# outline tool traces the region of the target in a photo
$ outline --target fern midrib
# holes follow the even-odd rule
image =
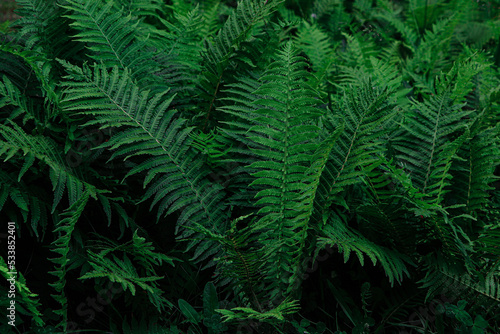
[[[289,138],[289,118],[290,96],[291,85],[290,70],[291,59],[288,56],[287,63],[287,96],[285,112],[285,127],[284,146],[283,169],[283,174],[281,187],[280,206],[279,216],[280,220],[278,227],[278,243],[282,249],[283,231],[286,219],[285,218],[285,203],[286,205],[285,196],[285,187],[287,183],[286,180],[287,173],[288,167],[287,169]],[[279,267],[281,268],[283,259],[282,252],[279,252],[278,255]]]
[[[184,168],[172,157],[170,153],[158,139],[147,129],[139,122],[134,118],[116,101],[104,90],[98,85],[96,85],[99,91],[107,97],[113,104],[142,129],[149,136],[156,141],[158,145],[165,153],[169,157],[171,162],[181,171],[183,178],[189,185],[193,193],[195,194],[198,201],[201,205],[205,214],[211,224],[213,220],[209,212],[208,208],[204,202],[204,198],[199,195],[198,189],[194,186],[192,182],[186,175]]]
[[[433,135],[432,148],[431,152],[427,169],[427,171],[423,188],[422,193],[425,194],[426,189],[429,178],[434,155],[436,147],[437,136],[438,128],[440,120],[441,113],[444,101],[444,100],[445,99],[441,98],[440,104],[436,121]]]

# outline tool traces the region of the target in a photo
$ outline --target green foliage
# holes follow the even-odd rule
[[[16,223],[17,328],[0,325],[0,332],[46,333],[87,331],[125,333],[387,333],[398,332],[479,333],[500,331],[500,198],[498,194],[500,97],[500,32],[497,3],[484,1],[430,1],[246,0],[236,1],[152,0],[18,0],[20,18],[0,28],[0,210],[4,218]],[[3,249],[0,264],[1,276],[8,278],[7,254]],[[6,288],[1,288],[0,306],[9,305]]]

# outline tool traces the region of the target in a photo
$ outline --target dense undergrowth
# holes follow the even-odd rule
[[[10,326],[2,317],[1,333],[498,333],[500,329],[500,185],[496,182],[499,163],[500,35],[499,2],[478,0],[344,1],[339,0],[291,1],[261,0],[226,1],[152,0],[18,0],[18,19],[2,28],[0,52],[0,205],[3,227],[10,221],[16,224],[16,326]],[[3,238],[0,267],[5,280],[9,277],[7,246]],[[8,289],[1,285],[0,302],[3,311],[9,304]]]

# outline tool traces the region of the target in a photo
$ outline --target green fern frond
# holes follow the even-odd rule
[[[113,254],[111,258],[106,258],[100,254],[96,254],[91,251],[88,251],[89,257],[89,264],[93,267],[93,271],[83,275],[80,279],[84,279],[105,277],[111,281],[121,284],[125,292],[128,288],[133,296],[136,294],[136,285],[147,292],[150,301],[161,313],[167,307],[171,308],[174,305],[162,296],[163,292],[158,286],[157,281],[164,277],[152,276],[151,275],[140,277],[130,259],[125,254],[123,257],[123,261]]]
[[[304,51],[311,61],[313,69],[316,73],[317,83],[312,85],[315,87],[320,83],[325,81],[324,79],[331,70],[335,58],[333,53],[334,49],[329,37],[319,26],[310,24],[305,21],[299,28],[296,41],[298,48]]]
[[[387,89],[392,93],[388,95],[388,99],[393,103],[397,104],[399,108],[403,108],[409,103],[407,95],[411,93],[413,89],[411,88],[404,87],[403,82],[403,78],[397,68],[382,59],[371,57],[366,63],[354,68],[346,66],[340,66],[340,71],[339,78],[344,82],[342,86],[338,85],[339,91],[343,92],[347,91],[353,87],[362,87],[365,83],[359,78],[371,78],[372,85],[383,89]]]
[[[164,5],[163,1],[159,0],[117,0],[116,4],[118,8],[123,8],[127,12],[131,14],[136,17],[144,18],[148,16],[155,17],[160,17],[160,14],[164,12],[162,6]]]
[[[384,151],[381,138],[386,132],[381,126],[388,121],[397,113],[388,98],[388,89],[382,90],[372,84],[368,79],[361,86],[344,97],[341,107],[343,111],[338,115],[345,120],[344,130],[332,151],[324,172],[318,193],[317,205],[318,213],[326,214],[336,197],[345,187],[360,182],[363,167],[376,163],[378,154]]]
[[[95,247],[103,249],[99,253],[95,253],[89,250],[89,262],[94,270],[86,273],[79,279],[85,279],[102,277],[106,277],[112,282],[117,282],[121,284],[124,290],[130,289],[131,294],[135,296],[136,285],[146,291],[151,302],[160,312],[166,307],[170,308],[172,304],[162,296],[163,292],[158,286],[158,280],[164,278],[158,276],[154,267],[161,266],[163,261],[173,265],[173,260],[164,254],[155,252],[151,242],[146,242],[144,237],[139,237],[136,230],[131,241],[124,244],[118,244],[110,240],[107,241],[107,245],[103,245]],[[123,252],[123,261],[115,255],[118,251]],[[127,254],[129,254],[138,265],[134,265]],[[140,269],[139,273],[137,267]]]
[[[17,3],[21,6],[18,10],[18,14],[21,18],[15,24],[20,27],[19,32],[20,41],[26,47],[26,51],[31,50],[44,55],[52,61],[56,58],[66,59],[70,57],[74,57],[84,49],[78,44],[71,41],[70,36],[66,33],[69,28],[68,23],[68,19],[64,18],[65,9],[60,6],[58,0],[18,0]]]
[[[498,247],[498,243],[500,239],[500,226],[497,224],[489,224],[484,227],[476,241],[478,245],[478,250],[486,253],[493,257],[493,259],[497,261],[492,264],[487,266],[491,267],[493,272],[497,271],[500,266],[500,257],[496,257],[500,254],[500,248]]]
[[[39,295],[32,293],[26,283],[26,279],[24,277],[21,272],[17,272],[15,268],[9,268],[3,257],[0,257],[0,270],[1,274],[6,280],[10,280],[14,277],[15,281],[16,292],[20,295],[21,302],[24,307],[29,311],[30,315],[35,323],[37,327],[41,327],[45,325],[45,324],[42,318],[43,314],[37,309],[41,306],[38,299],[34,299]],[[10,272],[16,272],[16,276],[12,276]]]
[[[209,1],[203,3],[203,18],[204,24],[200,32],[200,36],[215,36],[217,31],[222,27],[219,17],[221,10],[222,6],[220,0],[211,2]]]
[[[58,238],[52,243],[53,249],[51,250],[61,256],[49,260],[56,264],[55,271],[48,272],[57,277],[57,281],[50,285],[55,289],[58,294],[56,295],[52,295],[57,302],[61,305],[61,310],[53,311],[62,318],[61,319],[57,326],[64,329],[68,322],[68,317],[67,313],[68,303],[66,295],[64,290],[66,283],[67,263],[72,260],[70,255],[69,257],[70,247],[70,241],[77,222],[82,214],[89,198],[92,194],[93,191],[88,187],[81,195],[62,215],[64,218],[56,224],[54,231]]]
[[[440,70],[449,70],[452,64],[448,61],[449,57],[445,57],[446,53],[450,51],[454,30],[457,23],[457,17],[455,16],[438,21],[432,25],[432,30],[426,30],[418,45],[416,48],[412,58],[407,60],[406,68],[410,73],[414,73],[413,77],[415,78],[421,75],[422,82],[432,80],[434,76],[438,74]]]
[[[364,256],[366,255],[372,262],[374,266],[379,262],[392,285],[396,282],[401,283],[405,275],[409,277],[410,275],[405,263],[413,265],[410,258],[396,251],[379,245],[367,239],[360,233],[346,226],[340,218],[336,218],[332,215],[329,219],[329,223],[322,229],[318,238],[317,245],[316,256],[319,251],[327,246],[338,249],[344,256],[344,263],[349,260],[351,253],[355,253],[361,265],[364,266]]]
[[[192,140],[189,134],[193,128],[185,127],[185,120],[177,117],[175,110],[168,109],[174,96],[168,96],[168,91],[150,97],[148,91],[142,91],[133,82],[128,72],[115,67],[110,73],[102,66],[94,66],[93,70],[85,66],[81,69],[74,67],[70,69],[72,74],[67,78],[73,80],[66,83],[68,88],[65,98],[65,110],[94,116],[94,120],[89,121],[87,125],[100,124],[101,128],[114,127],[123,129],[99,147],[113,150],[111,159],[121,158],[125,160],[141,155],[146,158],[133,167],[124,178],[146,172],[144,186],[154,181],[145,192],[143,201],[154,196],[152,205],[159,204],[158,217],[180,210],[179,227],[190,222],[200,222],[216,230],[223,229],[224,206],[219,204],[224,195],[220,186],[213,184],[206,179],[207,172],[201,160],[189,146]]]
[[[36,186],[25,184],[24,180],[19,180],[17,173],[8,173],[0,169],[0,211],[7,208],[3,207],[9,197],[16,206],[15,215],[21,212],[25,222],[28,222],[28,217],[30,217],[30,222],[32,230],[38,238],[40,236],[39,227],[42,229],[41,234],[44,235],[48,222],[50,204],[46,202],[47,194]],[[4,212],[10,216],[11,212]]]
[[[202,14],[197,6],[196,8],[185,14],[180,14],[176,7],[174,14],[174,18],[168,21],[161,19],[161,21],[168,30],[168,32],[161,36],[161,53],[155,58],[160,66],[160,70],[157,74],[166,82],[167,86],[171,88],[172,92],[179,95],[176,103],[185,104],[192,102],[188,100],[196,93],[196,88],[199,83],[199,78],[201,70],[201,65],[198,57],[203,50],[202,39],[205,37],[200,34],[200,30],[204,27]],[[183,101],[184,98],[189,101]]]
[[[119,244],[112,240],[100,236],[100,239],[91,247],[97,249],[101,249],[100,255],[103,256],[115,251],[122,251],[133,256],[134,261],[137,261],[143,268],[149,272],[154,272],[154,266],[161,266],[164,261],[174,266],[173,259],[161,253],[155,252],[155,248],[150,241],[146,241],[146,238],[139,236],[137,230],[133,234],[131,241]]]
[[[255,224],[266,230],[264,244],[273,264],[269,271],[269,277],[274,277],[278,285],[284,285],[285,296],[290,293],[303,255],[309,220],[312,213],[312,207],[319,176],[322,170],[321,153],[317,159],[318,164],[309,175],[308,171],[311,166],[311,157],[316,151],[318,147],[319,128],[315,125],[321,113],[317,93],[307,83],[309,75],[304,69],[306,65],[302,57],[297,56],[297,52],[291,43],[287,43],[283,49],[279,51],[276,59],[260,79],[263,83],[255,93],[259,98],[254,102],[257,109],[253,112],[254,118],[246,141],[253,142],[255,147],[250,150],[258,159],[248,167],[256,172],[251,175],[256,179],[249,185],[260,190],[256,196],[256,206],[261,207],[259,213],[263,217]],[[283,276],[287,271],[291,277]]]
[[[3,119],[8,120],[13,120],[18,117],[21,117],[24,124],[29,120],[33,120],[37,129],[46,126],[48,113],[49,107],[44,110],[43,105],[34,103],[34,101],[23,94],[19,88],[12,83],[7,76],[4,76],[0,82],[0,108],[7,106],[10,106],[11,110],[8,110],[8,116]]]
[[[34,164],[35,158],[50,166],[50,179],[52,182],[54,194],[54,200],[52,208],[53,213],[63,195],[66,188],[68,191],[69,202],[72,206],[83,194],[85,188],[96,189],[86,181],[77,173],[82,173],[77,169],[72,170],[66,163],[59,149],[54,142],[43,136],[34,136],[26,134],[22,128],[11,122],[11,126],[8,126],[0,124],[0,136],[2,145],[0,148],[0,155],[5,155],[5,161],[9,160],[19,153],[21,153],[26,156],[23,168],[21,168],[18,179]],[[96,194],[95,190],[91,192],[95,198]]]
[[[396,166],[393,160],[388,161],[385,157],[381,155],[378,162],[364,168],[365,175],[363,179],[365,185],[362,192],[370,195],[354,202],[350,208],[358,214],[358,230],[370,240],[376,241],[381,245],[392,247],[407,255],[412,254],[415,250],[415,243],[419,235],[425,233],[424,228],[416,222],[424,216],[428,216],[436,210],[423,199],[424,195],[420,194],[412,184],[410,178],[402,168]]]
[[[313,18],[320,20],[322,17],[333,12],[336,8],[340,6],[339,2],[335,0],[315,0],[310,11],[311,12],[311,16],[314,15]]]
[[[231,222],[231,228],[222,240],[223,248],[225,253],[224,258],[219,259],[219,268],[222,277],[226,277],[231,279],[231,285],[237,294],[240,290],[245,295],[241,296],[251,305],[260,311],[263,310],[262,302],[265,297],[265,292],[263,285],[265,266],[268,257],[265,256],[260,244],[258,231],[253,227],[254,221],[250,222],[245,228],[240,226],[250,215],[237,218]]]
[[[0,47],[5,53],[6,58],[10,61],[5,65],[15,67],[5,71],[6,77],[28,98],[30,98],[30,109],[33,109],[32,114],[36,112],[38,120],[43,121],[45,125],[48,119],[52,119],[57,116],[58,112],[57,107],[60,99],[57,87],[58,79],[58,71],[54,67],[54,61],[49,59],[49,56],[42,52],[37,50],[20,50],[16,47],[12,45],[4,45]],[[22,68],[17,68],[19,64],[13,64],[7,55],[10,54],[16,62],[22,63]],[[24,71],[28,77],[22,77]],[[44,97],[43,104],[40,96]],[[46,109],[41,111],[38,109]]]
[[[470,111],[462,110],[460,105],[453,104],[449,93],[445,92],[425,102],[412,102],[413,110],[408,110],[404,121],[401,125],[406,133],[396,139],[394,147],[398,153],[396,157],[406,164],[415,185],[425,194],[431,196],[433,202],[440,203],[447,190],[451,176],[449,172],[452,161],[461,145],[466,139],[468,135],[468,129],[464,130],[465,124],[459,121],[470,115]]]
[[[16,23],[23,27],[19,32],[20,36],[24,38],[24,43],[29,50],[34,47],[38,48],[42,46],[50,46],[49,39],[48,29],[50,29],[50,22],[54,13],[60,11],[56,0],[51,0],[45,1],[41,0],[21,0],[17,1],[20,6],[18,13],[22,18],[20,22]]]
[[[253,319],[258,320],[264,322],[274,323],[275,320],[284,321],[286,315],[292,314],[297,312],[300,308],[297,301],[285,300],[275,308],[269,311],[261,313],[250,308],[238,307],[230,309],[232,310],[220,309],[215,311],[223,315],[223,321],[227,322],[240,320],[241,319]]]
[[[384,1],[380,1],[381,7],[375,15],[378,18],[386,21],[394,27],[398,33],[402,35],[403,41],[403,45],[413,52],[415,52],[419,38],[418,30],[417,32],[414,27],[406,23],[399,15],[401,11],[396,8],[395,4],[386,0],[382,0]]]
[[[484,128],[485,114],[481,113],[472,124],[470,137],[464,144],[458,152],[458,156],[463,159],[463,163],[453,165],[450,172],[453,176],[452,186],[453,196],[453,202],[465,205],[466,212],[476,217],[480,210],[484,209],[489,199],[489,191],[494,189],[491,185],[497,178],[494,174],[495,169],[499,163],[500,152],[498,150],[498,128]]]
[[[461,103],[466,102],[466,97],[477,85],[474,80],[474,78],[487,69],[488,65],[482,62],[477,61],[473,56],[463,61],[455,62],[449,72],[443,73],[435,79],[435,90],[428,93],[440,94],[448,90],[452,91],[450,98],[452,100],[456,103]]]
[[[320,132],[315,124],[322,112],[317,106],[320,102],[316,93],[308,84],[310,76],[305,70],[306,63],[302,57],[297,56],[297,51],[290,42],[278,53],[276,59],[260,79],[261,85],[255,80],[247,80],[238,84],[231,85],[227,91],[231,97],[226,100],[236,103],[222,108],[233,120],[223,122],[229,126],[223,131],[245,147],[233,152],[243,154],[247,165],[249,160],[253,162],[246,168],[254,179],[249,190],[256,189],[257,204],[260,208],[261,220],[254,222],[255,230],[265,234],[266,253],[275,264],[281,264],[291,276],[287,278],[282,277],[280,282],[273,278],[276,284],[283,284],[290,289],[296,287],[301,260],[305,244],[307,226],[313,210],[313,204],[322,171],[327,157],[342,129],[340,127],[332,134],[326,137],[320,146],[318,137]],[[283,238],[293,238],[294,251],[281,244]],[[268,277],[274,277],[275,268],[269,268]]]
[[[11,81],[5,75],[0,82],[0,109],[8,105],[15,107],[15,110],[11,111],[9,116],[4,119],[12,120],[21,115],[26,114],[28,119],[34,117],[30,115],[30,111],[28,107],[28,100],[23,95],[17,87],[13,85]]]
[[[378,53],[376,49],[375,43],[365,36],[358,34],[354,35],[350,35],[346,33],[342,33],[342,34],[346,40],[347,46],[345,52],[341,52],[340,56],[344,65],[349,67],[364,66],[370,66],[369,62],[371,57],[376,57]]]
[[[152,57],[152,53],[145,50],[147,46],[144,41],[139,41],[136,36],[136,29],[139,21],[133,19],[130,14],[128,16],[124,15],[123,9],[117,11],[112,2],[91,1],[77,0],[67,0],[65,4],[60,6],[73,13],[65,16],[72,20],[71,26],[75,28],[79,33],[75,35],[76,40],[86,44],[88,49],[92,52],[90,56],[98,62],[102,62],[108,67],[112,67],[117,66],[123,70],[128,68],[135,79],[139,81],[151,80],[150,76],[146,74],[155,69],[155,64],[151,61]]]

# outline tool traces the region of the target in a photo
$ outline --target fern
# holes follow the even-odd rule
[[[478,212],[483,209],[488,200],[489,195],[487,190],[493,190],[492,183],[496,178],[493,174],[495,168],[498,164],[498,153],[495,148],[496,147],[497,129],[495,128],[484,129],[482,125],[484,121],[484,114],[480,114],[471,127],[471,137],[458,153],[459,156],[463,158],[465,163],[455,167],[451,171],[454,176],[453,179],[456,180],[452,186],[456,202],[465,204],[464,211],[477,217]]]
[[[54,231],[58,235],[57,239],[53,242],[53,251],[61,256],[50,260],[56,264],[55,270],[50,273],[57,277],[58,280],[54,283],[50,285],[59,293],[56,295],[52,295],[57,302],[62,306],[61,310],[54,311],[58,316],[59,314],[61,320],[56,326],[65,330],[68,320],[67,312],[68,304],[67,298],[64,290],[66,283],[67,264],[70,259],[69,253],[70,251],[70,242],[73,231],[77,222],[83,211],[92,192],[90,189],[86,189],[84,193],[80,196],[64,214],[64,218],[58,222]]]
[[[118,245],[111,242],[111,245],[102,247],[103,248],[99,253],[95,253],[89,250],[89,263],[94,270],[86,273],[79,279],[85,279],[102,277],[106,277],[112,282],[116,282],[121,284],[124,290],[130,289],[131,294],[136,295],[136,285],[148,293],[148,297],[152,304],[162,313],[166,307],[172,308],[172,304],[162,296],[163,292],[159,287],[157,281],[163,278],[155,273],[154,266],[162,265],[162,261],[166,261],[173,265],[172,259],[163,254],[154,252],[154,247],[151,246],[151,242],[147,242],[135,232],[132,241],[126,244]],[[143,270],[143,277],[138,273],[136,268],[127,254],[130,254]],[[113,253],[117,251],[123,251],[123,261]]]
[[[258,312],[254,310],[247,308],[238,307],[230,310],[216,310],[223,315],[224,321],[232,321],[240,319],[254,319],[262,321],[268,321],[272,323],[272,319],[277,319],[282,321],[286,319],[283,317],[289,314],[297,312],[298,307],[296,302],[292,301],[285,300],[274,310],[263,313]]]
[[[48,59],[54,60],[57,57],[65,59],[76,56],[78,52],[82,52],[82,47],[76,44],[71,42],[70,37],[65,33],[68,29],[68,20],[60,17],[65,14],[65,10],[60,6],[56,0],[50,0],[46,1],[38,0],[18,0],[20,7],[19,12],[21,19],[15,23],[21,28],[19,31],[19,37],[27,49],[46,55]]]
[[[422,193],[429,195],[438,203],[442,201],[449,178],[449,170],[452,160],[460,146],[467,136],[468,130],[463,130],[464,126],[459,121],[471,113],[469,111],[460,109],[460,105],[453,104],[449,92],[444,92],[437,96],[433,97],[430,101],[423,103],[416,102],[412,103],[414,109],[408,112],[409,117],[406,117],[402,126],[406,134],[398,138],[393,147],[400,153],[396,156],[406,163],[416,186],[421,189]],[[416,142],[421,149],[420,151],[409,150],[408,147],[415,147]]]
[[[176,8],[174,12],[175,24],[166,20],[161,20],[170,33],[161,36],[162,53],[156,58],[162,69],[157,74],[167,81],[173,93],[179,94],[179,102],[196,92],[197,86],[199,82],[198,76],[201,71],[201,65],[196,57],[203,51],[201,41],[204,36],[200,34],[200,30],[204,27],[202,20],[202,16],[198,7],[185,14],[179,13],[179,8]],[[183,107],[187,109],[190,105]]]
[[[332,52],[333,48],[327,34],[322,31],[318,26],[309,24],[305,22],[302,27],[301,25],[296,41],[300,49],[302,49],[311,60],[313,68],[316,73],[318,83],[319,82],[323,82],[325,76],[327,76],[333,66],[334,57]]]
[[[346,186],[359,182],[359,178],[362,174],[361,168],[377,161],[376,154],[384,151],[380,139],[384,132],[379,126],[390,120],[395,114],[391,105],[387,103],[387,92],[381,91],[372,86],[370,82],[364,82],[358,91],[344,98],[343,103],[345,110],[345,115],[340,115],[345,121],[345,126],[336,146],[331,152],[329,161],[322,176],[317,204],[317,210],[324,215],[332,204],[336,195],[342,191]]]
[[[21,296],[20,300],[27,310],[32,317],[37,327],[41,327],[45,325],[44,321],[42,318],[43,314],[39,310],[41,305],[38,299],[35,299],[38,295],[30,291],[29,287],[27,285],[26,280],[23,275],[14,268],[8,267],[3,257],[0,257],[0,271],[4,279],[8,280],[12,278],[11,272],[16,272],[15,283],[16,291]],[[8,295],[6,292],[4,296]],[[16,310],[17,308],[20,306],[16,306]]]
[[[149,16],[156,17],[162,12],[162,2],[158,0],[118,0],[117,3],[118,7],[123,7],[125,11],[129,12],[135,16],[140,17],[145,17]]]
[[[143,75],[155,66],[151,61],[151,53],[144,50],[147,45],[142,41],[137,40],[136,33],[136,28],[139,23],[130,16],[123,15],[123,10],[116,11],[113,6],[113,2],[108,2],[103,5],[96,1],[92,1],[68,0],[66,5],[62,5],[62,7],[73,13],[66,16],[73,21],[70,25],[80,31],[75,37],[79,42],[86,43],[88,49],[93,53],[93,58],[109,67],[117,66],[123,70],[128,68],[136,80],[151,80]]]
[[[125,160],[137,156],[148,157],[130,169],[125,178],[147,171],[144,181],[144,187],[154,181],[145,192],[142,202],[153,196],[152,206],[158,204],[158,219],[163,213],[169,214],[181,209],[179,224],[176,229],[183,225],[191,225],[191,222],[199,222],[215,231],[224,230],[224,208],[219,202],[224,196],[220,186],[211,183],[204,177],[208,174],[201,161],[189,147],[191,140],[189,134],[193,128],[185,127],[185,120],[176,116],[175,111],[167,109],[174,96],[164,97],[167,91],[150,98],[147,91],[141,91],[132,81],[127,71],[123,72],[116,67],[109,74],[103,66],[94,66],[93,70],[87,67],[81,68],[71,67],[72,74],[68,79],[75,80],[67,82],[68,89],[65,99],[65,110],[82,112],[96,117],[86,125],[101,124],[101,128],[116,127],[125,128],[99,147],[114,150],[110,159],[121,158]],[[192,233],[187,229],[182,237],[187,237]],[[100,105],[99,109],[94,108],[96,104]]]
[[[52,207],[52,214],[61,200],[64,192],[67,188],[69,201],[71,206],[83,195],[85,187],[95,188],[85,181],[77,174],[78,170],[72,171],[66,164],[58,151],[55,147],[54,143],[44,137],[39,137],[28,135],[18,126],[14,123],[11,123],[11,127],[0,125],[0,135],[5,139],[0,150],[0,155],[5,155],[7,160],[11,159],[16,153],[22,152],[26,157],[23,166],[20,170],[18,177],[19,180],[25,172],[34,164],[35,158],[45,163],[51,167],[50,172],[50,178],[52,182],[54,194],[54,199]],[[91,191],[94,196],[96,191]]]
[[[307,75],[303,68],[305,64],[302,59],[296,56],[293,46],[289,42],[277,56],[277,61],[272,64],[260,80],[265,82],[255,93],[262,98],[255,100],[257,106],[255,124],[251,129],[247,139],[259,145],[252,151],[259,159],[249,167],[258,171],[252,175],[257,179],[250,185],[265,185],[267,189],[259,191],[256,196],[258,200],[256,204],[263,207],[258,211],[263,216],[257,224],[268,229],[265,245],[275,267],[270,269],[269,276],[277,279],[278,284],[290,285],[290,278],[280,277],[284,272],[294,273],[302,255],[302,251],[307,234],[308,222],[311,212],[307,213],[306,207],[312,204],[313,196],[305,196],[303,178],[310,165],[310,159],[308,155],[314,153],[318,145],[315,141],[318,131],[313,121],[320,115],[320,111],[314,107],[317,102],[316,92],[305,83],[302,78],[307,79]],[[279,90],[274,87],[284,87]],[[289,240],[285,245],[284,240]]]
[[[229,74],[227,70],[233,56],[242,43],[252,36],[252,31],[255,26],[275,9],[279,2],[274,0],[268,1],[261,0],[255,1],[245,0],[240,2],[236,10],[228,19],[213,41],[206,44],[206,51],[204,57],[205,62],[204,79],[202,86],[204,89],[207,105],[205,118],[203,124],[203,128],[207,128],[207,123],[210,118],[211,113],[216,107],[216,100],[224,82],[228,82],[229,78],[224,78]]]
[[[330,222],[321,233],[325,235],[318,238],[318,252],[327,245],[338,248],[339,252],[343,253],[345,263],[349,260],[352,251],[356,254],[361,265],[364,266],[364,257],[366,254],[375,266],[379,261],[392,286],[395,281],[401,284],[405,273],[408,277],[410,275],[406,267],[405,262],[412,264],[410,259],[393,250],[378,245],[363,237],[360,233],[350,229],[339,219],[331,218]]]
[[[19,314],[33,318],[16,329],[23,332],[111,331],[115,332],[216,333],[250,331],[266,333],[396,332],[409,325],[416,331],[450,332],[477,329],[498,332],[499,215],[498,150],[500,35],[494,6],[484,1],[359,1],[317,0],[313,1],[249,0],[234,1],[150,0],[19,0],[18,20],[0,24],[0,212],[16,224],[22,244],[34,247],[15,260],[26,270],[19,274]],[[114,282],[121,290],[120,301],[79,324],[82,303],[74,310],[72,301],[85,300],[90,290],[108,291]],[[465,317],[445,324],[446,313],[427,316],[428,301],[441,293],[465,299],[457,304],[445,304],[444,311]],[[50,282],[58,308],[52,313],[46,310],[53,302],[43,288]],[[44,277],[32,278],[47,266],[56,279],[47,283]],[[86,281],[81,290],[72,289],[74,276]],[[57,255],[47,263],[43,254],[47,249]],[[414,323],[414,315],[423,317],[420,324]]]

